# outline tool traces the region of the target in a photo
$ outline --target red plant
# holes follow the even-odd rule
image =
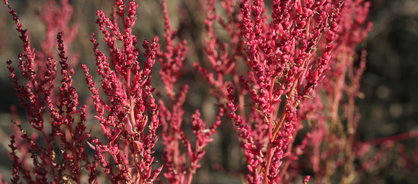
[[[79,107],[78,102],[78,96],[72,84],[73,82],[72,77],[74,70],[68,67],[66,54],[64,49],[62,32],[57,37],[59,56],[60,61],[55,60],[51,57],[47,58],[46,70],[42,71],[35,70],[40,64],[36,64],[35,51],[31,47],[28,32],[22,26],[15,12],[5,0],[4,2],[7,6],[16,24],[16,29],[20,34],[20,38],[23,45],[23,52],[18,55],[20,72],[24,81],[19,81],[15,69],[11,66],[12,61],[8,60],[8,67],[12,81],[22,105],[26,110],[26,117],[28,122],[35,130],[39,132],[39,137],[30,135],[19,126],[21,134],[18,137],[12,136],[10,147],[12,151],[13,165],[13,172],[12,183],[18,183],[21,175],[29,183],[46,183],[50,181],[57,183],[60,181],[80,181],[81,173],[81,165],[88,165],[90,162],[87,155],[84,151],[85,141],[91,136],[85,132],[85,125],[82,123],[86,121],[85,106]],[[16,140],[25,141],[32,161],[32,166],[28,168],[25,160],[20,160],[16,153],[21,147],[15,145]],[[57,94],[57,101],[53,101],[52,97],[54,92],[57,70],[56,66],[58,62],[61,68],[59,72],[61,79]],[[43,144],[36,143],[39,139],[43,141]],[[49,114],[49,117],[44,116],[45,113]]]
[[[215,95],[227,111],[230,118],[233,122],[241,142],[241,147],[247,162],[248,173],[247,178],[247,183],[276,183],[283,179],[282,162],[286,157],[298,130],[302,126],[297,118],[298,107],[305,97],[311,94],[320,81],[324,78],[325,72],[330,66],[332,52],[335,45],[334,41],[338,38],[339,18],[343,3],[336,1],[272,1],[272,14],[268,18],[265,13],[266,8],[264,2],[259,0],[250,1],[244,0],[240,2],[240,12],[234,12],[238,17],[233,17],[232,1],[222,1],[227,17],[226,21],[221,20],[214,12],[214,1],[209,1],[206,23],[207,36],[206,51],[212,72],[207,71],[198,65],[195,65],[214,88]],[[223,44],[216,38],[213,28],[214,21],[219,19],[220,23],[229,34],[231,45]],[[246,70],[242,71],[237,68],[243,60],[246,64]],[[245,104],[251,104],[247,110]],[[229,75],[232,81],[226,80]]]
[[[165,146],[163,159],[165,163],[165,170],[164,176],[170,183],[177,184],[191,184],[193,176],[200,166],[199,162],[205,154],[205,146],[211,141],[210,136],[215,133],[215,130],[220,123],[220,119],[223,115],[223,109],[220,108],[215,122],[207,130],[206,123],[201,119],[199,110],[195,111],[192,117],[192,127],[193,133],[196,138],[194,147],[181,128],[184,111],[182,107],[186,97],[189,85],[182,85],[177,93],[175,89],[175,85],[181,74],[181,69],[186,56],[186,41],[175,44],[173,40],[175,33],[171,28],[167,10],[166,0],[162,0],[162,8],[165,28],[164,32],[165,50],[160,49],[158,59],[161,68],[159,72],[161,80],[163,84],[168,101],[166,104],[163,99],[159,99],[159,107],[161,111],[160,115],[160,119],[162,123],[162,141]],[[181,152],[180,144],[184,146],[185,153]]]
[[[19,181],[19,172],[25,176],[25,180],[30,183],[58,183],[66,181],[81,182],[81,176],[89,172],[88,183],[96,183],[103,174],[113,183],[154,183],[162,168],[153,169],[153,164],[155,159],[153,148],[158,138],[157,129],[162,121],[164,125],[163,130],[163,143],[167,146],[165,155],[166,178],[172,183],[191,183],[192,178],[199,166],[199,161],[205,153],[203,149],[210,140],[209,136],[214,133],[222,115],[221,108],[216,122],[208,130],[200,117],[200,113],[196,110],[192,120],[193,132],[197,139],[193,147],[180,128],[183,112],[181,108],[188,86],[182,87],[176,98],[173,85],[177,78],[186,52],[185,42],[175,45],[172,40],[174,35],[170,27],[167,15],[165,2],[162,2],[166,28],[165,37],[165,51],[160,50],[157,36],[150,42],[144,39],[142,55],[146,61],[139,62],[140,50],[137,46],[137,37],[131,32],[136,20],[136,10],[139,6],[132,0],[126,8],[123,1],[116,0],[111,19],[105,16],[104,11],[97,11],[98,23],[110,52],[110,59],[100,49],[93,33],[91,40],[96,58],[97,73],[102,77],[101,88],[107,100],[101,96],[86,66],[82,65],[92,97],[96,112],[95,116],[107,141],[91,137],[85,126],[86,118],[85,105],[78,109],[78,95],[72,86],[74,70],[69,67],[64,46],[64,38],[61,32],[58,36],[58,46],[61,70],[61,86],[55,95],[54,90],[54,83],[56,76],[56,62],[52,57],[49,36],[42,45],[44,51],[39,59],[35,60],[35,51],[31,48],[27,31],[23,29],[18,17],[7,1],[4,1],[17,25],[17,30],[21,35],[24,51],[19,57],[22,76],[27,82],[25,86],[20,86],[13,67],[9,61],[10,76],[14,82],[15,87],[26,110],[30,125],[39,132],[45,143],[45,148],[35,143],[35,140],[21,128],[22,137],[30,144],[29,149],[34,166],[28,169],[19,165],[25,161],[18,159],[14,135],[10,145],[14,162],[13,184]],[[166,93],[170,101],[168,109],[162,99],[155,98],[153,94],[154,89],[151,85],[151,73],[158,54],[161,69],[162,82],[166,85]],[[49,58],[46,70],[35,69],[45,56]],[[47,26],[47,32],[51,33],[51,16],[48,12],[44,17]],[[84,149],[87,145],[96,152],[92,159]],[[178,141],[182,143],[186,150],[185,155],[179,153]],[[47,125],[44,116],[45,110],[49,111],[51,122]],[[55,144],[60,144],[59,153],[55,149]],[[63,1],[63,8],[68,8],[67,2]],[[75,114],[80,114],[80,119],[75,119]],[[117,42],[122,42],[122,48],[118,47]],[[184,175],[175,174],[176,172],[185,173]],[[120,20],[122,27],[118,27]],[[179,162],[172,159],[179,159]]]
[[[73,14],[73,10],[71,6],[67,0],[61,0],[59,7],[55,0],[48,0],[43,6],[40,15],[41,21],[45,28],[45,39],[40,43],[41,48],[41,52],[36,56],[39,57],[39,62],[35,63],[41,63],[49,57],[53,57],[56,50],[56,35],[59,31],[65,33],[63,40],[67,47],[70,46],[78,32],[78,24],[70,24],[71,19]],[[69,65],[74,68],[78,62],[78,55],[74,53],[70,53],[69,60]],[[70,48],[65,48],[66,54]]]
[[[365,68],[365,52],[363,51],[357,68],[355,61],[356,52],[355,47],[366,38],[367,34],[372,25],[366,20],[370,3],[360,0],[355,1],[346,1],[341,11],[341,16],[339,20],[341,26],[338,31],[339,37],[336,41],[336,46],[335,51],[332,55],[332,59],[333,63],[327,72],[327,76],[316,92],[312,93],[313,103],[309,99],[302,102],[303,108],[299,113],[299,119],[309,121],[309,131],[303,139],[302,144],[296,146],[293,156],[301,159],[303,158],[307,162],[293,163],[286,162],[289,169],[299,167],[312,170],[315,176],[315,182],[321,182],[330,181],[332,176],[335,181],[343,183],[352,183],[354,178],[354,160],[357,156],[354,150],[357,143],[355,132],[357,126],[358,116],[355,110],[355,106],[354,101],[359,94],[359,90],[360,78]],[[336,179],[335,173],[343,174]]]
[[[114,0],[111,16],[107,16],[103,10],[96,11],[97,21],[107,52],[102,51],[94,33],[90,38],[95,58],[96,72],[101,79],[98,88],[86,64],[82,66],[94,106],[93,120],[88,120],[86,105],[80,105],[77,91],[73,86],[77,55],[68,53],[68,46],[74,38],[77,29],[69,25],[72,13],[68,0],[62,0],[59,8],[50,0],[41,16],[46,28],[46,36],[39,53],[32,48],[28,34],[8,1],[3,0],[15,22],[22,44],[23,51],[18,55],[18,71],[13,67],[11,59],[7,62],[11,80],[22,105],[26,111],[26,120],[19,120],[14,109],[14,123],[17,131],[11,137],[12,183],[105,183],[153,183],[164,182],[180,184],[193,182],[206,148],[221,121],[229,120],[235,129],[245,161],[245,182],[257,184],[308,182],[324,183],[331,182],[352,183],[360,171],[370,168],[376,160],[386,156],[381,152],[374,153],[370,162],[364,161],[358,165],[354,163],[356,159],[363,160],[368,158],[372,145],[399,140],[418,136],[415,132],[386,138],[362,142],[357,139],[356,132],[359,116],[355,107],[355,99],[360,95],[359,86],[361,75],[365,68],[365,51],[358,58],[355,47],[366,38],[371,24],[366,20],[370,4],[363,0],[274,0],[270,3],[260,0],[206,0],[205,13],[204,62],[193,64],[211,86],[211,91],[216,100],[217,115],[211,125],[204,122],[199,110],[192,110],[189,126],[185,118],[187,111],[184,106],[190,86],[180,80],[184,71],[188,51],[187,42],[177,38],[177,32],[171,27],[166,0],[162,0],[162,15],[164,22],[164,32],[161,40],[156,36],[150,41],[144,40],[140,48],[140,38],[134,34],[138,5],[135,0]],[[87,121],[98,122],[99,132],[86,130]],[[161,164],[156,163],[159,157],[155,150],[161,137]],[[160,92],[151,84],[156,79],[164,85]],[[193,139],[186,132],[188,126],[192,129]],[[28,132],[23,125],[27,121],[31,128]],[[153,78],[153,72],[158,70],[159,78]],[[381,150],[388,150],[390,146],[384,145]],[[51,37],[57,33],[56,41]]]

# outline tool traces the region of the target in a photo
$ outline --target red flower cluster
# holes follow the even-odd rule
[[[301,127],[301,122],[297,115],[298,109],[302,101],[313,92],[318,84],[324,77],[332,62],[332,54],[335,47],[335,41],[339,38],[338,30],[341,26],[340,15],[343,5],[343,1],[277,0],[273,1],[271,14],[267,17],[264,1],[258,0],[251,1],[243,0],[240,4],[240,10],[233,8],[233,1],[223,1],[223,7],[228,16],[224,21],[214,13],[214,1],[209,1],[206,23],[207,36],[206,53],[210,67],[211,73],[197,64],[196,67],[214,88],[215,95],[227,111],[236,128],[238,134],[241,139],[241,147],[246,158],[248,171],[247,182],[252,183],[278,183],[284,176],[285,170],[281,171],[283,159],[287,156],[298,131]],[[228,33],[231,44],[223,44],[220,39],[215,36],[213,29],[214,19],[218,21]],[[245,106],[251,104],[249,108]]]
[[[10,146],[13,160],[13,176],[11,180],[14,183],[18,183],[21,174],[28,183],[47,183],[51,181],[57,183],[60,181],[79,181],[82,174],[80,168],[85,165],[90,165],[90,161],[84,147],[90,136],[86,131],[86,127],[84,123],[86,120],[86,106],[79,106],[78,95],[73,85],[72,75],[74,74],[74,70],[69,68],[64,45],[63,34],[59,33],[57,37],[59,62],[51,57],[46,58],[46,65],[44,66],[37,60],[35,50],[31,48],[29,37],[27,30],[23,29],[16,12],[12,9],[7,0],[3,1],[7,6],[16,24],[16,29],[20,34],[20,38],[23,45],[23,52],[18,55],[20,73],[24,81],[19,81],[11,60],[7,62],[13,84],[20,100],[26,110],[26,117],[29,123],[38,133],[45,146],[37,143],[37,135],[31,135],[20,127],[22,126],[15,119],[15,125],[20,129],[20,133],[11,137],[12,139]],[[26,152],[30,153],[30,157],[33,166],[29,167],[26,160],[20,160],[17,152],[21,149],[27,149]],[[58,75],[57,64],[59,64],[61,69],[59,70],[60,80],[60,85],[55,93],[55,81]],[[39,55],[47,56],[46,50]],[[39,70],[40,67],[47,67],[44,70]],[[15,145],[18,139],[20,145]],[[43,116],[49,113],[49,117]]]
[[[195,145],[193,146],[182,130],[181,127],[183,120],[184,111],[182,107],[184,103],[189,86],[185,85],[181,86],[177,93],[174,87],[181,74],[181,70],[186,56],[186,40],[179,43],[174,43],[174,39],[175,32],[171,28],[168,16],[166,0],[162,0],[162,8],[165,28],[164,31],[165,50],[161,49],[158,54],[158,60],[161,68],[159,72],[162,84],[164,85],[165,92],[167,99],[167,104],[162,98],[159,100],[160,116],[160,120],[162,124],[162,141],[165,146],[163,156],[164,166],[167,171],[163,175],[170,183],[177,184],[191,184],[193,176],[200,166],[199,162],[203,157],[205,153],[204,147],[211,141],[210,136],[215,133],[215,130],[220,123],[223,115],[223,109],[220,108],[215,122],[208,128],[206,128],[206,123],[202,121],[199,110],[195,111],[192,117],[192,127],[193,133],[196,138]],[[181,153],[181,144],[185,149],[185,153]]]

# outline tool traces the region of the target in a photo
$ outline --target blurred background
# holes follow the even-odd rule
[[[360,140],[369,140],[410,131],[418,129],[418,0],[372,0],[370,19],[374,25],[367,40],[359,47],[365,47],[368,53],[367,66],[361,85],[361,90],[364,94],[364,98],[358,101],[358,106],[361,117],[358,131]],[[204,15],[200,11],[205,0],[170,0],[168,4],[170,17],[173,27],[178,30],[179,37],[188,41],[189,45],[189,55],[187,59],[182,81],[191,84],[192,88],[185,105],[187,113],[184,117],[190,117],[191,109],[201,109],[204,117],[213,117],[214,112],[213,107],[214,99],[210,97],[201,78],[194,79],[191,64],[202,59],[202,44],[203,24]],[[10,174],[10,161],[4,157],[7,153],[11,126],[10,107],[16,105],[21,113],[25,112],[21,108],[12,88],[6,67],[6,62],[8,58],[15,60],[17,55],[21,50],[21,46],[11,18],[8,14],[4,5],[0,5],[0,156],[0,171],[6,179]],[[222,124],[219,134],[215,134],[215,141],[209,145],[206,159],[203,163],[203,167],[199,170],[197,183],[240,183],[240,176],[236,173],[240,168],[239,149],[236,145],[237,140],[227,136],[231,130],[231,126]],[[113,1],[105,0],[71,0],[74,13],[70,25],[78,24],[78,33],[70,48],[70,52],[79,54],[79,63],[87,64],[90,68],[94,68],[94,61],[89,40],[90,33],[98,33],[95,11],[101,9],[109,13]],[[44,27],[41,23],[39,16],[46,0],[11,0],[12,5],[20,17],[25,28],[29,30],[33,47],[39,48],[40,43],[44,38]],[[155,35],[162,35],[163,23],[159,1],[151,0],[140,0],[139,17],[135,30],[140,39],[150,39]],[[410,172],[399,172],[397,167],[401,164],[387,159],[387,166],[383,169],[376,172],[367,173],[360,179],[361,183],[418,183],[418,168],[411,168]],[[81,69],[76,65],[76,88],[81,93],[80,102],[86,101],[88,96]],[[407,140],[403,141],[411,151],[416,147],[417,140]],[[157,89],[162,86],[156,82]],[[212,122],[210,118],[206,118],[208,122]]]

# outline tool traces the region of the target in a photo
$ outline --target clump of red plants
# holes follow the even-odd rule
[[[213,108],[217,112],[212,122],[205,122],[199,110],[188,111],[184,106],[190,87],[180,80],[187,66],[188,43],[178,37],[176,32],[171,26],[166,0],[161,1],[161,16],[164,21],[163,35],[142,41],[133,31],[137,18],[138,3],[134,0],[114,0],[112,11],[108,17],[104,11],[97,11],[97,24],[104,41],[98,41],[96,34],[91,34],[92,54],[96,59],[94,73],[85,64],[81,65],[85,78],[84,84],[90,91],[91,103],[80,101],[73,77],[80,62],[76,53],[71,52],[69,48],[77,32],[77,25],[71,24],[72,8],[68,0],[62,0],[59,6],[50,0],[40,15],[45,26],[45,37],[38,52],[32,47],[29,36],[8,0],[3,1],[13,19],[24,50],[18,55],[17,70],[12,65],[12,60],[7,61],[11,80],[25,112],[24,120],[18,119],[16,109],[12,108],[14,131],[9,145],[13,164],[11,183],[163,183],[192,184],[205,155],[205,149],[221,123],[230,123],[239,142],[243,158],[241,174],[243,183],[260,184],[287,183],[354,183],[359,173],[369,170],[390,146],[373,147],[377,144],[388,143],[417,136],[416,132],[365,142],[357,141],[356,131],[359,118],[355,103],[360,94],[359,87],[361,77],[366,65],[366,51],[358,52],[357,46],[366,38],[371,26],[367,19],[370,3],[364,0],[274,0],[266,2],[262,0],[207,0],[202,4],[204,17],[203,59],[193,62],[195,78],[204,78],[209,86],[206,90],[216,99]],[[156,82],[163,84],[163,89],[159,90],[152,85]],[[92,123],[101,128],[94,131],[87,124]]]

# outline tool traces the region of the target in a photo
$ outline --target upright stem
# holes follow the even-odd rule
[[[194,172],[195,171],[189,170],[187,173],[185,184],[191,184],[192,182],[192,180]]]
[[[269,184],[269,178],[268,180],[269,171],[271,163],[271,161],[273,154],[275,150],[275,147],[271,147],[271,142],[269,142],[268,147],[267,153],[266,158],[267,156],[267,161],[265,171],[264,173],[263,184]]]
[[[268,131],[268,135],[269,139],[267,147],[267,161],[264,175],[263,182],[265,184],[269,183],[268,182],[268,180],[269,168],[270,168],[272,155],[274,154],[275,148],[272,148],[271,145],[273,140],[273,119],[275,114],[274,110],[273,97],[273,93],[275,81],[275,78],[273,78],[270,84],[269,95],[269,103],[270,110],[269,119],[267,123],[269,128]]]
[[[49,163],[49,164],[51,171],[53,179],[57,184],[58,182],[58,180],[57,180],[53,164],[53,159],[51,154],[52,150],[50,146],[50,142],[45,133],[44,129],[40,129],[42,130],[40,131],[46,143],[46,148],[48,153]]]

